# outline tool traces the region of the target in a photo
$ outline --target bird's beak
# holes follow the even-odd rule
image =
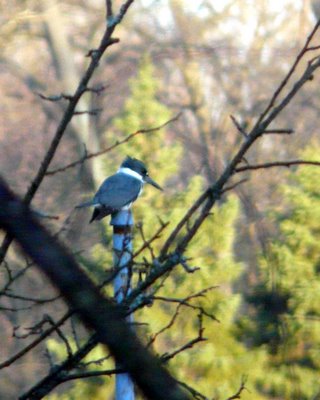
[[[156,182],[147,175],[147,176],[144,177],[144,180],[145,182],[150,184],[159,190],[163,190]]]

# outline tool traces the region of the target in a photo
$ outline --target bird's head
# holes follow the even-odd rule
[[[150,184],[156,188],[160,190],[163,190],[149,175],[148,171],[144,163],[138,159],[127,156],[126,158],[121,165],[121,168],[127,168],[139,174],[144,182]]]

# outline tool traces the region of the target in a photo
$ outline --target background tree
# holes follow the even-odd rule
[[[249,297],[254,317],[249,316],[245,319],[243,335],[255,346],[265,345],[269,353],[269,375],[261,383],[262,389],[271,396],[294,399],[310,399],[317,395],[319,390],[317,379],[319,367],[318,363],[317,350],[319,346],[319,270],[319,190],[318,186],[319,170],[313,167],[300,167],[295,173],[290,174],[290,183],[281,188],[281,193],[285,201],[285,211],[278,212],[273,216],[278,222],[280,230],[278,237],[274,238],[269,245],[267,256],[262,258],[260,265],[260,280]],[[313,146],[306,149],[301,155],[309,159],[317,160],[320,145],[315,142]]]
[[[254,4],[231,0],[217,4],[210,1],[204,1],[196,5],[183,1],[145,3],[137,1],[118,32],[122,44],[110,48],[109,57],[100,60],[100,66],[75,116],[69,125],[51,166],[51,171],[41,185],[33,206],[47,216],[60,216],[60,221],[50,219],[50,228],[71,245],[74,252],[79,254],[84,267],[98,283],[107,278],[108,254],[104,247],[94,245],[101,242],[108,245],[108,236],[97,226],[87,226],[87,215],[72,213],[73,207],[92,191],[93,181],[97,180],[91,161],[95,159],[99,172],[109,174],[127,152],[144,158],[166,189],[165,197],[149,188],[135,210],[137,221],[142,221],[144,226],[136,228],[136,247],[145,246],[158,228],[162,236],[136,257],[136,283],[141,284],[155,272],[159,250],[190,205],[208,185],[212,186],[239,147],[244,144],[253,126],[291,65],[313,23],[308,2],[283,0],[279,9],[269,2],[260,1]],[[182,266],[163,276],[163,287],[158,280],[145,294],[154,305],[137,312],[138,320],[151,322],[149,326],[139,328],[140,336],[153,335],[179,311],[172,327],[157,336],[152,346],[161,354],[194,340],[193,347],[169,362],[172,369],[185,367],[184,374],[192,377],[205,376],[194,385],[208,395],[224,398],[233,393],[243,374],[249,374],[248,387],[256,398],[273,398],[277,381],[285,386],[287,382],[274,351],[283,347],[284,337],[274,326],[283,326],[288,293],[281,289],[276,298],[271,297],[266,313],[259,309],[258,319],[260,330],[254,325],[245,328],[242,337],[235,328],[235,320],[248,313],[248,288],[262,282],[259,257],[273,255],[268,244],[270,240],[279,241],[279,219],[269,217],[275,205],[279,215],[287,213],[287,204],[279,195],[279,184],[293,185],[286,173],[267,173],[260,170],[248,175],[251,179],[244,185],[238,185],[235,177],[230,183],[236,197],[228,199],[221,191],[217,207],[188,245]],[[1,80],[5,100],[0,133],[1,171],[15,190],[23,194],[54,135],[62,110],[69,107],[70,82],[84,70],[104,28],[102,5],[67,2],[58,4],[58,17],[54,22],[50,16],[57,4],[48,1],[49,8],[40,9],[38,2],[14,2],[6,8],[2,27]],[[87,333],[74,319],[64,324],[59,331],[44,317],[49,313],[54,321],[60,321],[67,309],[55,292],[11,246],[5,262],[1,297],[3,336],[8,338],[6,360],[51,327],[54,338],[70,345],[74,354],[87,343]],[[268,128],[280,134],[263,133],[250,149],[234,176],[268,162],[293,158],[297,151],[317,134],[317,73],[314,74],[295,99]],[[13,362],[3,373],[6,383],[2,397],[10,399],[23,392],[45,372],[44,363],[59,362],[41,345],[24,356],[23,363]],[[117,142],[137,130],[163,124],[164,120],[176,115],[182,108],[183,114],[163,132],[147,132],[132,136],[127,149],[117,146]],[[191,234],[200,209],[171,242],[167,256],[173,260],[175,246]],[[190,306],[179,305],[183,299],[212,285],[220,287],[206,293],[206,300],[196,296],[187,300]],[[306,61],[317,56],[318,35],[316,31],[310,46],[316,46],[302,54]],[[288,90],[298,81],[304,68],[302,61],[290,76]],[[119,152],[108,152],[108,156],[85,158],[100,149],[115,146]],[[80,383],[98,396],[106,393],[104,387]],[[210,379],[213,374],[220,376],[225,386],[213,384]],[[68,384],[60,387],[66,398],[73,396]],[[288,93],[284,90],[270,109],[278,106]],[[303,385],[296,379],[294,393],[304,393]],[[299,328],[289,333],[300,343]],[[102,357],[99,350],[82,362]],[[258,291],[250,301],[257,305],[261,300]],[[57,46],[57,34],[62,32],[65,40]],[[204,312],[219,318],[220,324],[205,316]],[[168,302],[174,293],[180,303]],[[171,224],[166,228],[154,215]],[[267,388],[264,378],[267,374],[272,382]],[[193,274],[187,273],[195,266],[202,268]],[[313,367],[305,371],[312,381]],[[282,129],[284,134],[296,130],[294,137],[279,133]],[[277,267],[271,271],[277,283]],[[241,396],[250,398],[250,392],[242,391]],[[97,365],[93,363],[88,369],[93,372]],[[82,132],[90,132],[88,141]],[[201,343],[204,335],[210,343]],[[186,317],[194,313],[193,322]],[[85,131],[79,126],[85,120]],[[160,321],[152,319],[158,313]],[[260,337],[263,330],[268,338]],[[207,357],[214,355],[212,363]]]

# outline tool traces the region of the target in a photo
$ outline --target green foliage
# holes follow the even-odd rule
[[[172,325],[171,329],[164,329],[152,345],[158,354],[169,353],[179,348],[198,336],[199,320],[203,323],[205,342],[198,343],[189,349],[177,355],[169,364],[175,375],[215,399],[225,398],[238,390],[243,375],[249,374],[248,386],[251,392],[244,393],[242,398],[265,399],[254,389],[253,382],[262,377],[261,369],[257,368],[252,372],[252,364],[260,365],[265,356],[263,351],[247,352],[245,346],[235,339],[234,324],[239,312],[241,297],[233,292],[233,288],[242,271],[242,265],[234,259],[234,245],[236,238],[235,226],[239,212],[239,201],[231,195],[226,202],[214,210],[188,248],[186,255],[191,258],[190,264],[201,268],[192,274],[186,272],[182,266],[175,269],[163,282],[156,295],[163,298],[182,299],[212,286],[217,286],[204,294],[189,300],[191,307],[157,299],[151,307],[141,310],[135,314],[135,320],[142,323],[138,331],[142,340],[146,342],[167,325]],[[148,239],[160,225],[157,215],[164,221],[169,221],[172,229],[205,187],[204,179],[199,176],[194,176],[187,187],[177,187],[175,175],[179,167],[182,150],[181,144],[171,142],[162,131],[137,136],[133,142],[119,148],[118,165],[126,154],[142,159],[150,168],[150,175],[165,188],[165,192],[160,192],[150,186],[146,185],[143,196],[134,204],[134,218],[142,224],[144,235]],[[141,128],[158,126],[170,118],[170,111],[156,99],[159,83],[155,77],[154,68],[149,58],[144,57],[137,75],[130,83],[131,96],[125,104],[123,113],[114,120],[114,127],[125,136]],[[91,381],[78,381],[63,399],[72,399],[89,392],[92,400],[108,399],[112,396],[113,384],[93,385]],[[97,244],[92,252],[99,265],[110,265],[112,252]],[[139,249],[143,242],[137,229],[134,239],[135,249]],[[156,255],[163,242],[162,238],[153,244]],[[151,257],[147,251],[137,261],[143,262],[143,257]],[[199,307],[203,307],[206,315],[200,315]],[[106,232],[110,232],[110,227],[105,223]],[[111,170],[110,160],[105,169]],[[98,358],[104,357],[102,353],[94,355]],[[176,318],[172,322],[172,317],[176,312]]]
[[[179,379],[191,384],[210,398],[222,399],[236,392],[243,375],[249,374],[249,381],[250,393],[244,393],[242,398],[246,399],[254,394],[256,399],[264,399],[254,389],[253,382],[263,373],[258,368],[252,372],[252,363],[259,364],[264,356],[264,351],[248,353],[244,345],[236,340],[233,327],[238,314],[241,300],[240,296],[233,293],[233,286],[242,271],[242,265],[236,262],[234,258],[235,224],[239,211],[239,201],[231,195],[227,202],[216,208],[214,213],[206,222],[188,249],[188,256],[192,258],[192,265],[200,266],[200,270],[191,275],[185,272],[182,267],[175,270],[166,281],[159,293],[162,297],[175,298],[182,298],[200,291],[209,286],[217,286],[211,291],[207,292],[203,298],[195,298],[189,302],[195,306],[202,306],[208,314],[213,315],[219,322],[208,317],[203,317],[204,336],[208,341],[196,344],[190,349],[180,354],[170,362],[170,366]],[[172,329],[164,332],[158,339],[154,347],[159,354],[173,351],[198,336],[198,311],[183,306]],[[153,333],[168,325],[177,305],[157,300],[151,309],[144,309],[138,319],[149,323],[149,334]],[[195,177],[185,192],[180,197],[181,204],[189,204],[203,184],[201,177]],[[177,218],[179,213],[174,209],[174,213]],[[193,191],[194,186],[197,190]]]
[[[60,393],[54,392],[46,397],[50,400],[74,400],[83,399],[106,400],[106,390],[110,395],[110,400],[113,392],[113,377],[108,377],[104,378],[99,376],[88,379],[80,379],[73,381],[73,384],[70,389]],[[115,367],[112,359],[105,360],[106,355],[104,347],[99,345],[92,350],[82,361],[83,364],[89,363],[93,360],[103,360],[103,365],[104,369],[110,369]],[[59,341],[54,339],[49,339],[47,342],[47,347],[52,357],[56,360],[63,360],[67,358],[68,354],[65,345]],[[86,371],[95,371],[100,368],[99,362],[88,365],[85,370]],[[69,337],[67,337],[73,352],[77,350],[76,342]],[[84,370],[84,369],[80,367],[72,373],[77,373],[81,374]],[[104,389],[101,390],[102,385]],[[84,343],[80,343],[82,346]]]
[[[155,72],[154,67],[149,57],[145,56],[142,60],[136,77],[130,80],[130,87],[131,95],[125,103],[123,112],[113,121],[113,125],[120,135],[124,137],[138,130],[152,128],[162,124],[170,119],[171,113],[167,107],[158,101],[157,96],[160,85],[160,83],[155,77]],[[180,145],[176,143],[172,143],[170,139],[165,137],[163,130],[141,134],[135,137],[135,139],[121,146],[118,152],[118,163],[127,155],[142,159],[146,164],[150,166],[150,174],[156,175],[156,179],[161,185],[176,172],[178,167],[182,149]]]
[[[269,247],[268,257],[262,259],[260,264],[261,274],[261,280],[248,298],[254,308],[254,318],[250,317],[242,321],[242,328],[245,335],[250,338],[254,346],[265,345],[270,353],[268,371],[265,379],[259,383],[262,391],[278,398],[303,400],[312,398],[319,390],[318,376],[320,364],[319,352],[320,344],[320,278],[319,274],[320,256],[320,169],[316,167],[301,166],[296,173],[292,174],[290,183],[281,189],[286,202],[286,211],[276,216],[279,222],[280,236],[277,240],[273,240]],[[318,158],[319,146],[308,147],[302,154],[302,158],[310,160]]]

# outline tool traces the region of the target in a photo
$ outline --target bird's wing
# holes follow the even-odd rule
[[[94,197],[93,202],[95,204],[100,204],[107,208],[118,210],[134,201],[139,195],[142,185],[141,181],[133,177],[123,174],[119,173],[114,175],[113,175],[105,180]]]

